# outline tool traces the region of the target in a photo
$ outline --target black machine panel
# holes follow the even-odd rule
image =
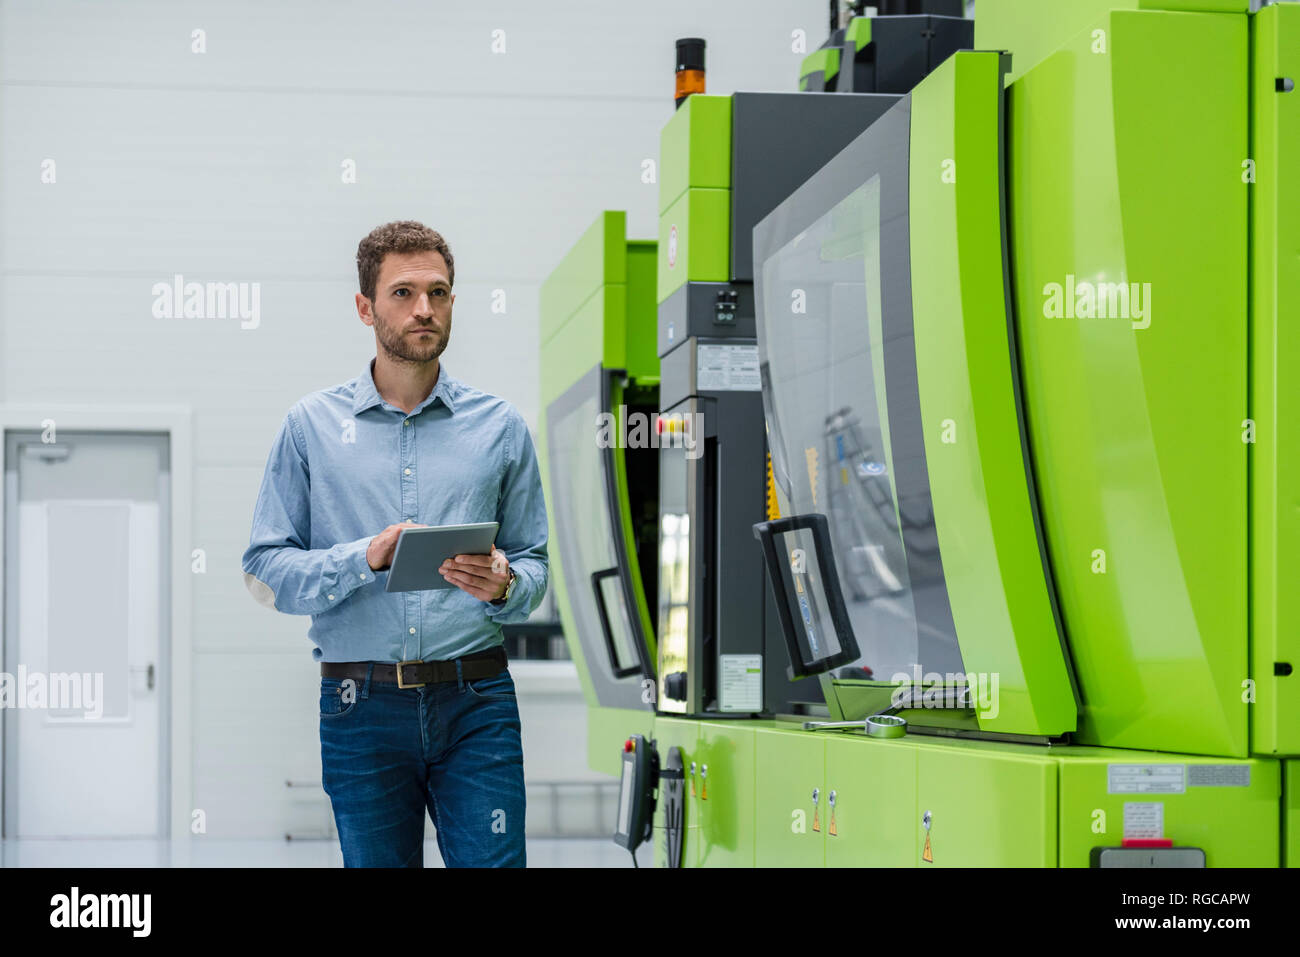
[[[898,96],[866,94],[851,96],[810,93],[738,93],[732,97],[732,171],[731,278],[735,281],[752,281],[754,277],[752,251],[752,230],[757,223],[838,152],[897,102]]]
[[[903,16],[878,16],[871,19],[871,43],[859,50],[852,39],[842,36],[831,41],[841,51],[839,72],[835,80],[835,90],[840,92],[905,94],[956,51],[973,49],[974,21],[958,16],[909,15]]]

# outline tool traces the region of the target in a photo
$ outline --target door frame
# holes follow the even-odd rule
[[[122,405],[105,407],[68,403],[0,403],[0,450],[9,431],[42,431],[42,420],[53,419],[60,431],[127,432],[165,433],[169,438],[170,511],[166,518],[171,527],[170,582],[170,712],[164,714],[169,800],[162,809],[167,816],[167,837],[173,841],[188,837],[193,804],[192,757],[192,654],[193,650],[191,553],[193,548],[193,409],[186,405]],[[9,636],[5,634],[5,616],[0,613],[0,671],[5,667],[4,650]],[[0,546],[0,609],[4,609],[5,551]],[[4,509],[0,506],[0,542],[5,541]],[[4,761],[0,757],[0,797],[4,788]],[[0,742],[4,741],[4,710],[0,708]],[[0,798],[0,834],[5,827],[3,802]]]

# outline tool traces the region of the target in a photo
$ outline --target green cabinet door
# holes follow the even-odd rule
[[[702,722],[700,728],[697,797],[700,827],[698,865],[704,867],[753,867],[755,861],[754,838],[755,731],[739,722]]]
[[[990,750],[998,745],[954,743],[942,745],[917,745],[917,801],[913,832],[917,838],[919,866],[954,867],[1032,867],[1057,865],[1057,764],[1051,757]],[[930,827],[925,828],[927,811]]]
[[[825,865],[824,839],[829,821],[825,784],[824,741],[814,732],[761,729],[756,732],[755,844],[755,865],[762,867],[821,867]]]
[[[825,742],[825,754],[828,821],[825,842],[825,863],[827,867],[914,867],[920,856],[916,823],[917,750],[890,740],[875,740],[859,733],[827,735]]]

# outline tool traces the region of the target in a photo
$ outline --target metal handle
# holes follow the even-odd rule
[[[154,690],[155,684],[155,668],[154,663],[150,662],[147,666],[133,666],[128,669],[133,674],[137,674],[144,672],[146,680],[146,690],[150,691]]]

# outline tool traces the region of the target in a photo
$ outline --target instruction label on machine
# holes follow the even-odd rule
[[[761,391],[758,345],[697,344],[696,360],[697,388],[701,390],[718,391]]]
[[[720,655],[720,710],[724,712],[758,712],[762,710],[762,655],[727,655]]]
[[[1163,838],[1163,802],[1125,802],[1123,814],[1123,836],[1125,840],[1134,839],[1154,839]]]
[[[1108,794],[1133,793],[1185,793],[1185,766],[1172,764],[1148,765],[1110,764],[1108,768]]]
[[[1188,786],[1211,787],[1250,787],[1250,765],[1188,765]]]

